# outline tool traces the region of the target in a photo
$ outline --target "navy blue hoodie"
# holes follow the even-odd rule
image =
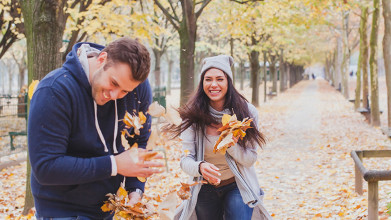
[[[124,178],[122,175],[111,176],[112,167],[110,157],[113,153],[115,113],[114,101],[110,101],[102,106],[98,106],[97,118],[109,151],[105,151],[95,126],[94,102],[91,93],[91,87],[77,56],[77,50],[82,43],[77,43],[68,55],[66,61],[62,67],[51,72],[39,83],[31,101],[28,125],[28,143],[30,160],[32,169],[31,178],[31,185],[37,213],[40,217],[56,217],[83,216],[93,219],[102,219],[111,215],[107,212],[102,212],[100,208],[107,199],[106,194],[116,192]],[[130,113],[142,111],[147,117],[147,121],[140,131],[140,135],[128,140],[131,146],[136,141],[141,148],[145,148],[150,134],[151,117],[145,113],[152,101],[152,94],[149,82],[145,81],[124,97],[117,100],[118,112],[119,119],[124,117],[126,111]],[[126,190],[137,188],[144,190],[144,184],[135,178],[126,178]],[[119,120],[118,125],[118,132],[116,142],[119,153],[124,151],[121,141],[120,132],[124,127],[123,121]],[[103,46],[89,43],[91,47],[103,50]]]

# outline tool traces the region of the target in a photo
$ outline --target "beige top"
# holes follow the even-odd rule
[[[222,180],[226,180],[234,176],[233,172],[230,170],[229,165],[228,165],[224,155],[218,152],[216,153],[213,152],[213,148],[215,144],[219,137],[220,136],[210,135],[207,134],[204,138],[204,151],[205,149],[204,160],[209,163],[213,164],[221,170],[218,171],[222,174],[219,178]],[[236,147],[240,147],[238,146],[233,146]]]

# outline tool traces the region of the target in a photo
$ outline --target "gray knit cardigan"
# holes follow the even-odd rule
[[[253,165],[257,159],[257,147],[259,147],[256,142],[252,147],[243,148],[238,146],[233,146],[227,149],[225,156],[227,162],[232,172],[234,173],[236,182],[243,200],[248,206],[254,208],[252,220],[272,219],[263,204],[263,191],[260,189],[255,170]],[[192,125],[179,136],[182,140],[182,152],[188,152],[187,155],[183,154],[181,160],[180,165],[184,172],[190,175],[190,182],[200,181],[204,178],[199,174],[198,169],[199,163],[204,160],[204,156],[203,135],[201,131],[196,131]],[[199,192],[201,188],[201,184],[197,184],[191,188],[191,193],[192,195],[189,200],[185,200],[176,210],[175,220],[197,220],[195,209]],[[252,104],[248,103],[248,108],[256,126],[258,126],[258,111]],[[231,112],[227,109],[221,112],[217,111],[211,107],[209,109],[212,115],[218,118],[222,118],[223,114],[231,114]]]

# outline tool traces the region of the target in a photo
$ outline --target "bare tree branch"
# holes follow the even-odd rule
[[[179,30],[179,24],[176,23],[177,22],[179,23],[179,19],[176,18],[171,15],[168,10],[164,8],[162,4],[161,4],[159,0],[154,0],[155,4],[160,8],[163,13],[167,18],[176,30]]]
[[[172,0],[168,0],[169,3],[174,15],[173,17],[176,18],[176,19],[179,23],[179,17],[176,13],[176,7],[173,6]]]
[[[204,0],[202,5],[196,13],[195,15],[196,17],[196,21],[198,18],[201,14],[203,10],[211,1],[212,0]]]

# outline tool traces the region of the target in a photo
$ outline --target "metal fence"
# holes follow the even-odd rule
[[[10,152],[16,148],[26,148],[27,145],[26,136],[25,134],[27,129],[27,94],[23,93],[22,94],[11,96],[13,95],[0,95],[0,155],[6,155]]]

